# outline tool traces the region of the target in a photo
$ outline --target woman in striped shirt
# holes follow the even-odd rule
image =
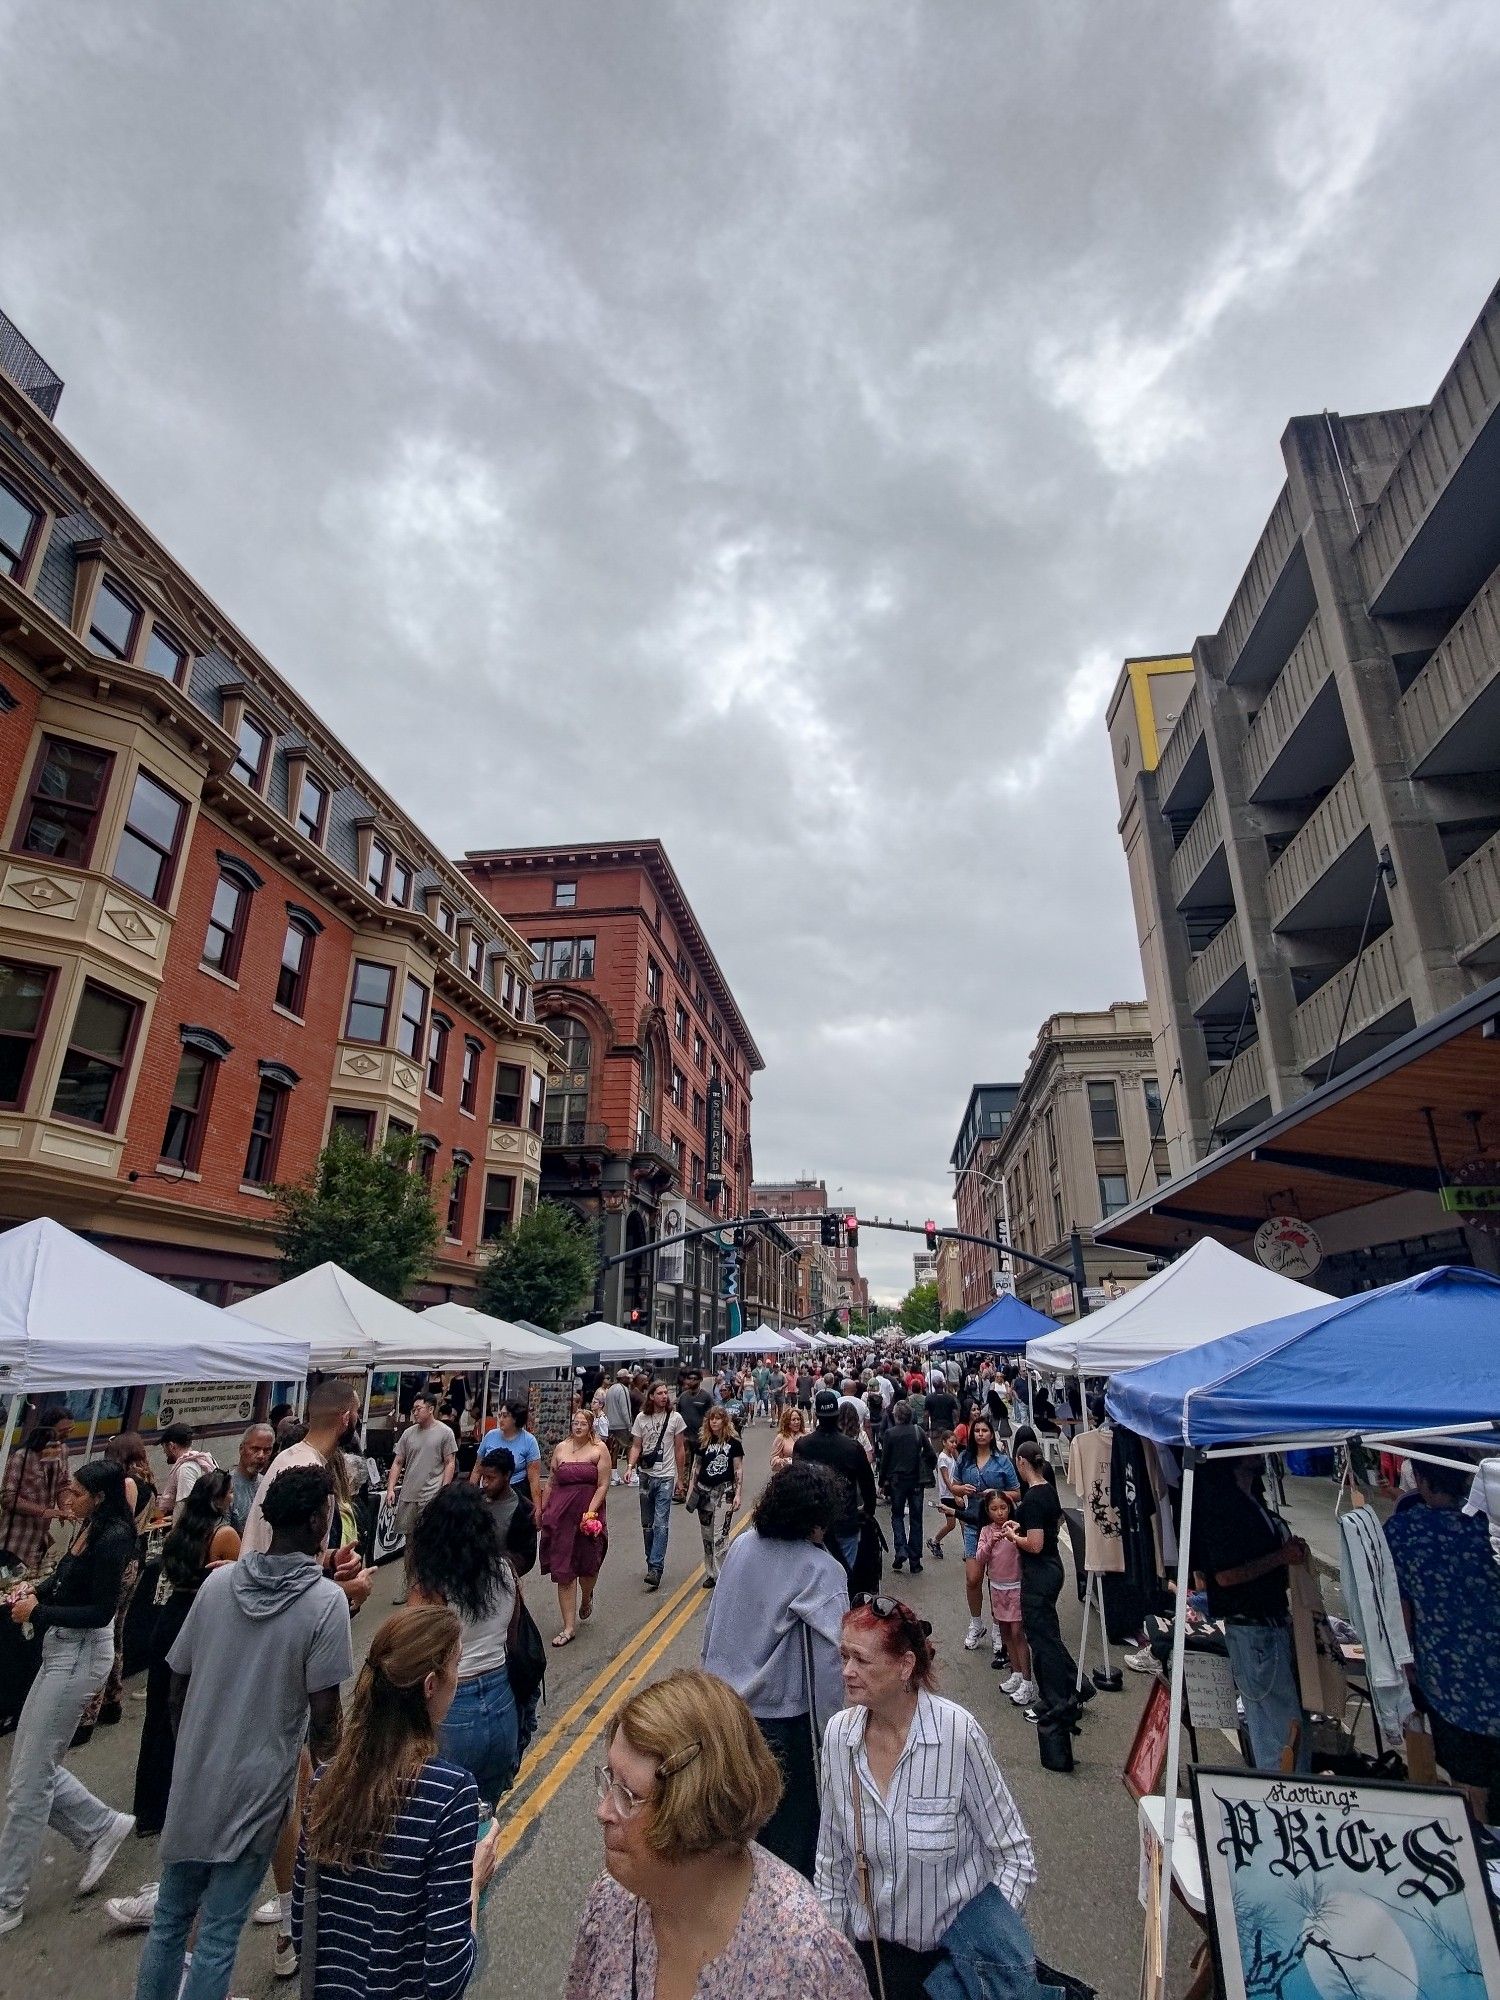
[[[446,1608],[420,1606],[396,1611],[378,1630],[356,1684],[338,1751],[316,1779],[308,1807],[294,1879],[293,1936],[318,2000],[459,2000],[474,1971],[479,1896],[495,1868],[495,1834],[476,1843],[479,1795],[470,1772],[435,1755],[437,1731],[454,1697],[461,1644],[460,1620]]]
[[[930,1629],[909,1606],[887,1597],[859,1598],[843,1623],[840,1651],[847,1706],[831,1719],[823,1736],[822,1811],[815,1875],[815,1891],[833,1923],[854,1941],[874,1993],[883,1991],[887,2000],[918,2000],[939,1959],[941,1940],[967,1907],[992,1883],[1017,1911],[1037,1876],[1033,1846],[980,1725],[963,1707],[936,1694]]]

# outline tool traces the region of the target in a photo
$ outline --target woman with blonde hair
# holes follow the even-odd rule
[[[770,1470],[772,1474],[791,1461],[796,1440],[805,1433],[807,1427],[804,1411],[794,1402],[781,1410],[771,1451]]]
[[[754,1843],[781,1790],[776,1766],[744,1702],[724,1682],[700,1670],[680,1670],[638,1691],[612,1720],[606,1762],[595,1770],[606,1867],[586,1898],[565,1987],[566,2000],[761,2000],[765,1994],[816,1993],[819,2000],[867,2000],[865,1983],[851,1945],[829,1924],[806,1880]]]
[[[455,1692],[462,1636],[459,1618],[445,1607],[411,1606],[391,1614],[376,1633],[347,1710],[340,1747],[318,1776],[309,1799],[294,1877],[293,1930],[307,1993],[334,1995],[356,1988],[369,2000],[420,1993],[432,2000],[458,2000],[474,1972],[479,1898],[496,1865],[495,1834],[477,1843],[479,1796],[471,1773],[437,1755],[437,1734]]]
[[[707,1411],[696,1442],[685,1505],[699,1514],[702,1535],[704,1567],[703,1588],[716,1587],[720,1561],[727,1546],[731,1522],[740,1505],[743,1478],[744,1452],[735,1424],[726,1408],[716,1404]]]

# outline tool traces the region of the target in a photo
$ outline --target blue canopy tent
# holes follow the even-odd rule
[[[1057,1330],[1058,1323],[1028,1306],[1011,1294],[1005,1294],[978,1314],[962,1328],[928,1345],[926,1354],[1024,1350],[1028,1341]]]
[[[1164,1885],[1170,1885],[1176,1816],[1195,1468],[1201,1457],[1233,1457],[1292,1445],[1357,1437],[1372,1443],[1489,1434],[1500,1411],[1500,1279],[1472,1270],[1442,1267],[1389,1286],[1249,1328],[1113,1377],[1105,1404],[1114,1421],[1156,1442],[1185,1446],[1173,1643],[1162,1867]],[[1165,1887],[1160,1898],[1161,1963],[1164,1967],[1171,1895]]]

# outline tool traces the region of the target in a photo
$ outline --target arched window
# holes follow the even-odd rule
[[[592,1040],[584,1023],[574,1017],[563,1017],[547,1023],[562,1041],[563,1076],[548,1086],[543,1131],[543,1143],[550,1146],[582,1144],[588,1119],[592,1058]]]

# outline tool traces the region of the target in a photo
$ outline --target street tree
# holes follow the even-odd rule
[[[430,1188],[413,1168],[416,1141],[397,1138],[373,1154],[343,1133],[334,1135],[303,1182],[274,1186],[276,1235],[284,1280],[331,1261],[387,1297],[401,1301],[428,1272],[440,1235]]]
[[[952,1333],[960,1330],[968,1324],[971,1316],[968,1312],[960,1308],[951,1311],[942,1318],[942,1328],[945,1333]]]
[[[594,1234],[572,1210],[544,1201],[529,1215],[522,1217],[506,1235],[478,1279],[475,1302],[480,1310],[508,1320],[524,1319],[551,1330],[559,1329],[584,1303],[593,1290],[599,1263]]]
[[[935,1281],[929,1281],[912,1287],[901,1301],[898,1314],[902,1328],[908,1337],[938,1330],[940,1322],[940,1307],[938,1287]]]

